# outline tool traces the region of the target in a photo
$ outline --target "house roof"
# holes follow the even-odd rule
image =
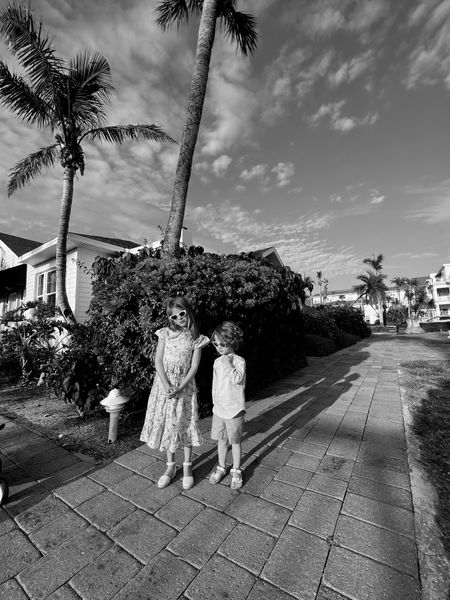
[[[284,264],[279,255],[275,247],[270,247],[262,249],[254,250],[249,253],[258,257],[264,258],[268,260],[273,264],[278,267],[283,267]]]
[[[132,241],[115,238],[104,237],[70,232],[75,235],[106,243],[120,247],[120,248],[131,249],[142,245],[141,243],[133,242]]]
[[[0,240],[3,241],[6,246],[17,256],[19,256],[32,250],[33,250],[41,245],[41,242],[34,241],[29,239],[11,235],[0,232]]]

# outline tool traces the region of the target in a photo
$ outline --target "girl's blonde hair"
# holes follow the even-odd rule
[[[231,346],[235,350],[239,347],[242,342],[243,338],[243,332],[241,328],[234,323],[230,321],[226,321],[217,326],[211,337],[212,341],[216,336]]]
[[[199,336],[199,331],[189,303],[184,297],[177,296],[169,298],[165,301],[165,307],[170,329],[176,331],[179,329],[177,325],[170,317],[172,309],[175,308],[186,311],[188,319],[188,328],[191,334],[193,339],[196,340]]]

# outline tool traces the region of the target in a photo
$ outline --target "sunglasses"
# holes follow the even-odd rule
[[[228,345],[227,343],[223,342],[217,342],[213,341],[212,344],[216,347],[227,347]]]
[[[181,318],[185,317],[187,313],[186,310],[183,310],[179,312],[180,313],[170,315],[169,318],[174,321],[180,318]]]

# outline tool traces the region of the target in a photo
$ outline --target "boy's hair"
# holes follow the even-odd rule
[[[166,314],[169,322],[169,328],[177,332],[178,327],[174,321],[169,318],[171,314],[172,309],[175,308],[186,311],[188,318],[188,327],[194,340],[195,340],[199,337],[199,333],[197,325],[189,303],[184,297],[176,296],[178,297],[171,297],[166,300],[165,303]]]
[[[211,337],[212,341],[216,336],[234,348],[232,349],[237,349],[242,342],[243,338],[243,332],[241,328],[234,323],[230,321],[225,321],[218,326],[214,331]]]

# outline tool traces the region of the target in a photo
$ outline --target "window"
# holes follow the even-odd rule
[[[42,273],[38,274],[37,279],[37,292],[36,296],[38,300],[42,300],[51,306],[56,306],[56,270],[52,270]]]

